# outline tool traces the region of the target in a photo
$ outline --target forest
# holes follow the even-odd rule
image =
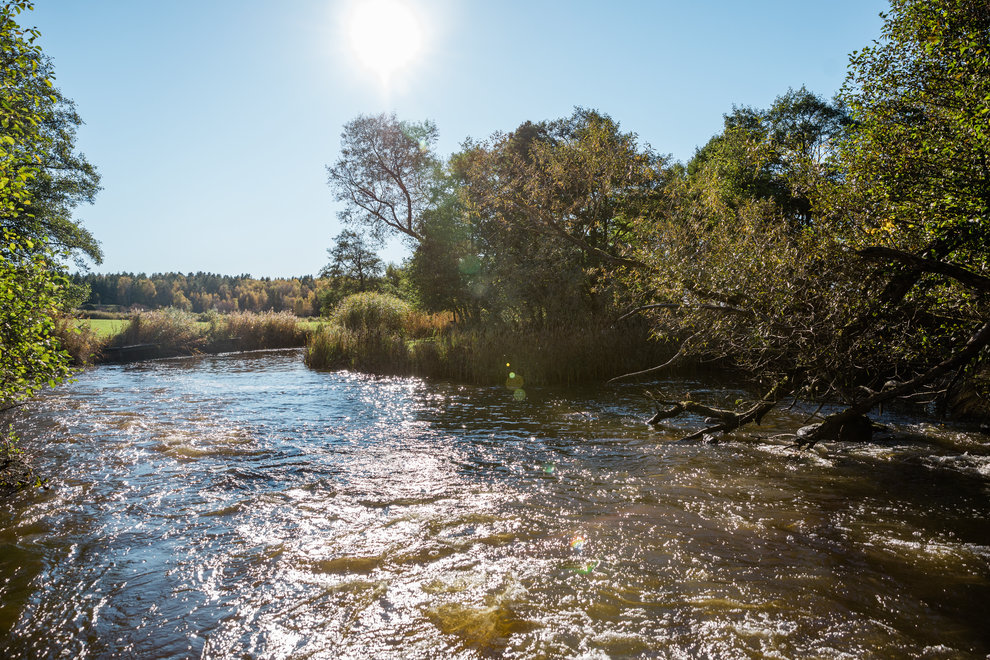
[[[269,278],[256,279],[246,275],[232,276],[199,272],[195,273],[134,274],[130,273],[108,274],[73,274],[71,279],[73,284],[80,288],[80,296],[87,296],[79,307],[85,309],[111,309],[126,312],[132,309],[155,309],[172,307],[185,311],[201,313],[213,310],[223,313],[239,311],[287,311],[303,318],[319,315],[318,281],[311,276],[285,279]]]

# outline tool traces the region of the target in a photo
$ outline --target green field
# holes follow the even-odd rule
[[[78,319],[76,325],[81,329],[88,327],[92,329],[98,337],[104,338],[112,336],[122,331],[131,321],[124,319]]]

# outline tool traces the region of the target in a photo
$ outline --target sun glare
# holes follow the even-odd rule
[[[363,65],[374,72],[386,86],[390,78],[399,70],[408,65],[421,48],[422,31],[418,20],[408,3],[398,0],[361,0],[355,6],[350,17],[349,28],[351,47]]]

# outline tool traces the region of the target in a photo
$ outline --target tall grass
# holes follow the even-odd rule
[[[405,342],[407,323],[412,311],[408,304],[396,297],[378,293],[366,292],[349,296],[343,299],[331,313],[329,323],[318,328],[309,339],[305,360],[308,366],[319,368],[346,368],[383,373],[405,373],[408,369],[408,357]]]
[[[54,335],[62,347],[69,355],[74,366],[83,366],[92,364],[100,360],[103,348],[109,343],[111,338],[95,329],[88,324],[80,324],[76,318],[64,316],[55,320]]]
[[[242,312],[224,315],[214,312],[199,316],[172,308],[168,308],[134,314],[123,329],[100,342],[96,333],[84,325],[77,334],[65,329],[63,344],[73,356],[88,353],[94,357],[89,360],[77,360],[77,364],[105,361],[127,361],[160,357],[304,346],[309,333],[296,317],[287,312]],[[139,346],[145,348],[139,351],[129,350]],[[98,350],[87,349],[92,343]]]
[[[565,328],[545,328],[529,331],[512,331],[504,328],[454,327],[449,315],[427,315],[413,310],[397,299],[379,294],[359,294],[360,299],[344,299],[330,316],[330,322],[313,333],[307,345],[306,364],[315,368],[344,368],[383,373],[439,377],[481,384],[503,384],[511,372],[517,374],[528,384],[567,384],[606,379],[666,361],[673,353],[671,347],[650,340],[645,327],[633,323],[618,327],[605,323],[587,323]]]
[[[176,355],[200,352],[206,344],[204,335],[193,314],[173,308],[166,308],[133,315],[127,327],[113,339],[112,344],[121,346],[134,345],[156,345],[163,355]]]
[[[219,347],[229,342],[239,350],[255,350],[260,349],[297,347],[305,344],[307,333],[300,324],[298,318],[286,311],[278,312],[267,311],[262,313],[238,312],[211,318],[207,336],[212,344]]]

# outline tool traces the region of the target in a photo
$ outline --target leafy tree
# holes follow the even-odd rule
[[[768,172],[784,184],[783,195],[764,194],[752,186],[725,204],[723,173],[707,164],[670,188],[668,211],[654,223],[642,223],[638,255],[648,267],[631,273],[630,286],[658,326],[684,338],[683,354],[720,358],[742,366],[768,381],[767,397],[742,411],[713,411],[720,421],[707,432],[728,430],[760,418],[781,397],[791,392],[819,398],[837,397],[848,405],[798,442],[805,445],[839,434],[875,407],[894,398],[933,399],[990,345],[990,280],[987,276],[988,120],[990,113],[990,18],[983,2],[894,0],[879,43],[854,55],[844,96],[852,121],[849,131],[828,140],[819,176],[807,176],[807,140],[796,140],[800,157]],[[747,128],[767,135],[743,144],[769,143],[771,154],[782,141],[764,128],[758,112],[749,114]],[[806,198],[810,213],[794,231],[792,198]],[[664,415],[703,408],[691,402],[671,402]],[[795,191],[794,181],[813,182],[807,189]]]
[[[471,286],[480,275],[481,263],[473,248],[471,237],[472,229],[465,212],[456,195],[446,195],[437,206],[424,212],[422,218],[422,240],[416,247],[406,266],[406,274],[415,291],[415,297],[419,305],[427,311],[435,312],[447,310],[453,311],[458,317],[467,319],[476,315],[476,298],[472,295]]]
[[[0,252],[0,410],[22,399],[32,396],[44,386],[53,386],[68,374],[68,358],[53,335],[54,319],[64,306],[67,286],[65,279],[54,270],[51,256],[38,248],[31,242],[3,228]]]
[[[50,236],[45,232],[24,231],[35,226],[34,201],[46,156],[53,147],[53,137],[46,131],[45,122],[59,99],[49,91],[52,87],[40,48],[36,43],[38,31],[20,28],[14,18],[32,5],[24,0],[0,3],[0,128],[0,257],[0,408],[32,395],[45,384],[53,384],[68,374],[67,356],[52,336],[53,317],[66,300],[66,283],[57,266],[55,253],[49,243]]]
[[[320,276],[356,282],[356,292],[364,292],[371,281],[381,277],[383,270],[383,262],[371,248],[366,243],[362,234],[346,229],[334,237],[334,246],[326,250],[331,258],[330,263],[321,270]]]
[[[836,145],[850,122],[846,109],[840,101],[828,101],[803,87],[778,97],[769,109],[737,108],[724,117],[724,131],[698,150],[686,169],[692,177],[709,177],[707,188],[725,203],[734,206],[751,199],[770,199],[798,226],[810,222],[812,215],[812,195],[823,178],[835,179],[840,175],[834,159]]]
[[[344,222],[367,226],[376,240],[398,233],[418,242],[422,240],[421,213],[429,207],[434,195],[434,178],[437,162],[432,152],[437,136],[436,126],[428,121],[421,123],[400,122],[394,115],[381,114],[376,116],[359,116],[345,125],[341,137],[341,154],[335,165],[327,167],[328,182],[337,200],[346,204],[340,216]]]
[[[482,296],[481,304],[502,321],[527,324],[572,326],[578,318],[601,314],[609,304],[605,270],[637,264],[628,257],[633,221],[651,208],[647,202],[663,183],[665,159],[638,145],[635,134],[623,133],[611,118],[595,111],[579,109],[570,117],[559,121],[523,124],[510,134],[496,134],[484,144],[468,144],[453,164],[463,180],[461,191],[464,207],[470,214],[474,247],[482,263],[481,276],[472,284]]]
[[[553,236],[564,240],[585,254],[589,262],[630,265],[622,255],[628,244],[630,222],[643,212],[645,202],[662,182],[665,160],[648,147],[640,148],[635,134],[620,132],[618,124],[609,117],[596,111],[578,108],[570,118],[537,124],[527,122],[510,134],[495,134],[487,143],[468,150],[465,164],[468,207],[484,221],[511,226],[532,235]]]

